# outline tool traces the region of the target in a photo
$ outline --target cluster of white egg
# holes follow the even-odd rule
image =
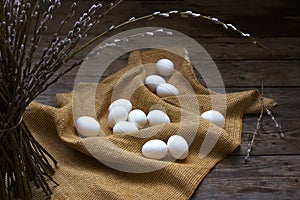
[[[145,157],[153,159],[161,159],[165,157],[168,153],[176,159],[185,159],[188,154],[188,144],[184,138],[178,135],[170,136],[166,144],[163,140],[155,139],[151,140],[145,143],[142,148],[142,153]],[[160,59],[156,64],[157,71],[161,76],[157,75],[150,75],[145,78],[144,83],[151,91],[156,93],[159,97],[165,97],[169,96],[178,95],[179,93],[178,89],[173,85],[167,82],[162,76],[166,77],[171,76],[174,72],[174,64],[171,60],[167,59]],[[158,110],[154,111],[151,111],[148,115],[153,112],[154,116]],[[154,120],[151,122],[149,120],[149,123],[157,124]]]
[[[152,110],[146,115],[142,110],[138,109],[136,109],[132,110],[132,104],[129,100],[125,99],[118,99],[111,103],[109,107],[108,122],[109,127],[113,129],[113,134],[124,133],[133,132],[143,128],[147,126],[153,126],[159,124],[166,123],[170,123],[170,119],[168,115],[164,112],[160,110]]]
[[[162,76],[167,77],[172,75],[174,71],[174,64],[171,60],[167,59],[161,59],[156,63],[156,67],[157,71],[161,76],[157,75],[148,75],[144,81],[145,85],[153,92],[157,92],[155,93],[160,97],[165,97],[174,95],[178,95],[179,93],[178,89],[173,85],[169,83],[168,84]]]
[[[132,110],[132,103],[126,99],[118,99],[111,103],[108,109],[109,112],[108,117],[108,124],[114,134],[134,132],[143,128],[165,123],[170,123],[170,118],[166,113],[160,110],[151,110],[147,115],[144,111],[137,109]],[[142,153],[144,157],[152,159],[162,159],[169,154],[174,158],[181,160],[187,157],[189,150],[189,146],[186,140],[182,136],[174,135],[169,138],[167,142],[157,139],[150,140],[143,145],[142,149]],[[156,93],[159,97],[165,97],[179,94],[178,88],[166,82],[162,76],[167,77],[172,75],[174,72],[174,64],[171,60],[165,59],[160,59],[156,64],[157,71],[161,76],[157,75],[150,75],[145,79],[144,83],[151,91]],[[91,116],[81,116],[76,121],[76,128],[80,135],[86,137],[94,137],[100,135],[101,128],[99,122]],[[201,117],[222,128],[225,123],[225,118],[221,113],[215,110],[209,110],[201,114]]]
[[[149,141],[144,144],[142,148],[142,153],[145,157],[153,159],[162,159],[168,155],[168,152],[173,158],[181,160],[186,158],[188,154],[189,150],[189,147],[187,142],[182,136],[176,135],[172,135],[168,140],[166,144],[163,140],[154,139]],[[223,115],[218,111],[214,110],[209,110],[201,114],[201,117],[218,126],[222,128],[224,128],[223,127],[225,123],[225,119]]]
[[[113,128],[113,134],[132,132],[136,131],[147,126],[153,126],[159,124],[166,123],[170,123],[170,119],[167,114],[160,110],[153,110],[149,112],[147,116],[143,111],[138,109],[132,110],[132,105],[130,101],[125,99],[118,99],[109,106],[108,125]],[[152,159],[162,159],[168,155],[168,152],[173,158],[181,160],[186,158],[189,151],[189,147],[187,142],[182,136],[176,135],[172,135],[168,140],[166,144],[164,141],[158,139],[154,139],[147,142],[143,145],[142,149],[142,153],[144,157]],[[76,121],[76,127],[79,134],[85,137],[90,137],[99,136],[101,128],[97,120],[91,117],[87,116],[81,116]],[[201,117],[222,128],[224,126],[225,120],[224,116],[219,112],[214,110],[210,110],[201,114]]]
[[[168,140],[166,144],[163,140],[154,139],[149,141],[144,144],[142,148],[142,153],[145,157],[153,159],[162,159],[167,156],[168,152],[173,158],[181,160],[186,158],[188,154],[189,148],[187,141],[181,136],[177,135],[172,135]],[[223,127],[225,123],[225,119],[223,115],[218,111],[214,110],[209,110],[201,114],[201,117],[218,126],[222,128],[224,128]]]
[[[164,141],[158,139],[154,139],[147,142],[143,145],[142,149],[142,153],[146,158],[157,159],[162,159],[168,155],[168,152],[173,158],[177,159],[182,160],[186,158],[188,154],[189,148],[189,146],[186,140],[181,136],[177,135],[172,135],[168,140],[166,144]]]

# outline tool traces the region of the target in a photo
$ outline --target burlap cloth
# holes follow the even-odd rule
[[[260,111],[261,105],[259,93],[254,90],[229,94],[221,94],[213,93],[198,82],[191,66],[188,61],[179,56],[164,50],[151,50],[143,52],[135,51],[129,57],[128,64],[125,68],[103,80],[99,85],[91,84],[79,84],[76,90],[78,94],[76,103],[72,102],[72,93],[57,94],[57,108],[37,103],[30,104],[31,111],[26,113],[25,118],[27,124],[37,139],[59,162],[53,177],[60,185],[56,187],[51,183],[53,191],[52,199],[170,199],[188,199],[203,179],[218,162],[240,145],[242,129],[242,118],[244,113],[256,113]],[[132,92],[130,100],[135,108],[143,109],[147,114],[152,105],[159,105],[164,108],[173,123],[163,126],[157,126],[140,130],[133,135],[127,134],[113,135],[107,124],[107,109],[112,100],[112,92],[116,86],[122,84],[125,79],[127,87],[138,87]],[[155,63],[162,58],[168,58],[175,62],[175,68],[178,72],[169,79],[181,91],[185,91],[186,84],[176,83],[178,73],[183,75],[193,89],[198,102],[192,102],[193,98],[184,92],[177,98],[173,97],[160,98],[143,86],[143,81],[148,74],[153,72],[144,69],[140,64]],[[167,159],[162,161],[147,159],[141,155],[141,147],[148,140],[156,138],[166,141],[170,136],[178,133],[188,139],[190,146],[188,157],[182,161],[171,161]],[[94,102],[96,117],[101,125],[103,136],[88,138],[80,138],[74,127],[74,119],[80,115],[92,115],[88,109],[90,102]],[[226,116],[226,123],[224,129],[218,127],[201,118],[198,113],[211,109],[211,98],[212,94],[216,100],[226,97],[226,103],[222,111]],[[219,136],[216,144],[207,156],[201,158],[199,151],[207,132],[209,126],[210,132]],[[42,191],[35,189],[33,199],[44,199]],[[264,104],[270,108],[276,103],[269,99],[264,99]],[[129,91],[120,89],[118,95],[123,98]],[[123,171],[113,169],[109,166],[122,166]],[[193,104],[199,105],[199,110],[193,110]],[[76,114],[72,113],[72,107],[76,108]],[[131,170],[141,173],[127,173]],[[96,156],[101,162],[94,158],[91,154]],[[186,103],[182,108],[182,102]],[[162,168],[153,171],[157,167]],[[93,94],[95,88],[97,93]]]

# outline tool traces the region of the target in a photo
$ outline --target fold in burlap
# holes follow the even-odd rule
[[[256,113],[260,111],[261,104],[259,93],[254,90],[229,94],[217,94],[204,87],[197,81],[191,65],[184,58],[184,50],[179,55],[163,50],[150,50],[142,52],[138,51],[131,53],[127,66],[104,80],[99,84],[82,83],[77,85],[76,89],[71,93],[57,95],[57,101],[59,108],[52,107],[36,103],[30,105],[31,111],[26,114],[25,119],[27,124],[40,143],[57,159],[59,163],[53,178],[61,184],[53,189],[53,199],[188,199],[202,180],[214,166],[218,162],[240,145],[242,129],[242,118],[244,113]],[[132,134],[120,134],[114,135],[107,124],[108,107],[112,100],[119,98],[127,98],[129,93],[134,108],[143,109],[147,114],[153,105],[164,109],[171,119],[171,124],[149,127]],[[145,158],[141,155],[141,147],[147,141],[154,138],[166,141],[170,136],[179,134],[186,138],[190,146],[188,157],[182,161],[174,161],[169,158],[162,160],[153,160]],[[142,84],[146,76],[155,72],[152,66],[146,68],[141,64],[155,63],[162,58],[171,59],[175,64],[176,73],[167,80],[178,87],[181,94],[177,97],[170,97],[160,98]],[[79,137],[74,126],[74,119],[83,115],[95,116],[100,123],[102,130],[102,135],[98,137],[84,138]],[[218,127],[199,117],[199,113],[212,108],[212,96],[217,105],[222,104],[219,108],[222,113],[226,115],[226,123],[223,129]],[[208,133],[218,136],[217,142],[205,157],[201,156],[199,152],[205,138]],[[269,99],[264,99],[264,105],[270,108],[276,104]],[[39,200],[43,194],[38,191],[33,196]],[[181,81],[180,75],[184,77],[187,82]],[[139,173],[128,173],[133,171]]]

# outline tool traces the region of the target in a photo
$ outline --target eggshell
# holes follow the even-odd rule
[[[225,119],[223,115],[219,112],[215,110],[211,110],[207,111],[201,114],[201,118],[202,117],[207,120],[222,128],[223,128],[223,127],[225,123]]]
[[[115,124],[121,121],[126,121],[128,117],[128,112],[126,108],[122,106],[115,106],[117,107],[113,107],[113,109],[109,112],[108,119],[108,123],[109,127],[113,128]]]
[[[133,123],[126,121],[119,121],[121,122],[116,123],[114,127],[113,128],[113,132],[114,134],[125,133],[137,131],[138,129]]]
[[[149,112],[147,116],[148,122],[150,126],[153,126],[159,124],[166,123],[170,123],[170,119],[167,114],[160,110],[153,110]]]
[[[165,79],[163,77],[156,75],[149,75],[151,76],[147,76],[144,82],[147,87],[153,92],[155,92],[158,85],[164,83],[166,83]]]
[[[130,101],[126,99],[119,99],[117,100],[116,100],[110,104],[109,109],[109,113],[114,107],[118,106],[122,106],[126,108],[127,112],[130,112],[132,108],[132,105]]]
[[[176,135],[174,135],[170,137],[167,142],[167,145],[170,155],[176,159],[180,159],[181,160],[186,158],[188,154],[189,150],[189,147],[187,142],[182,136]]]
[[[133,110],[129,113],[128,117],[128,121],[133,123],[133,124],[139,128],[143,128],[147,123],[147,117],[145,113],[142,110],[136,109],[134,110]]]
[[[145,143],[142,148],[142,154],[147,158],[156,159],[160,159],[164,158],[167,154],[168,153],[168,149],[166,143],[164,141],[156,139],[152,140],[151,140]]]
[[[179,93],[178,89],[174,86],[168,83],[164,83],[159,85],[158,85],[156,89],[156,91],[157,95],[161,97],[165,97],[174,95],[178,95]]]
[[[168,76],[172,75],[172,74],[174,71],[174,64],[171,60],[167,59],[160,59],[156,64],[156,66],[158,73],[162,75],[163,76]]]
[[[81,116],[83,117],[79,117],[76,121],[76,129],[80,135],[84,136],[85,137],[92,137],[96,136],[100,134],[101,128],[97,120],[92,117],[86,116]]]

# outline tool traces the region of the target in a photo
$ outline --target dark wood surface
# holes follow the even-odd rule
[[[274,99],[278,104],[274,112],[286,135],[284,140],[280,139],[279,134],[273,125],[271,120],[266,116],[263,123],[266,133],[259,134],[255,143],[250,163],[244,164],[244,157],[251,132],[253,131],[258,115],[248,115],[244,117],[242,145],[218,164],[201,183],[191,199],[300,199],[300,135],[299,131],[300,123],[300,61],[300,1],[288,0],[263,1],[259,0],[241,1],[237,0],[183,1],[177,1],[126,1],[104,18],[100,25],[92,31],[90,36],[85,41],[91,37],[100,33],[111,25],[119,23],[133,16],[141,16],[158,10],[167,11],[171,9],[190,10],[219,18],[223,21],[234,24],[241,29],[252,34],[256,39],[264,44],[274,52],[281,60],[276,59],[260,48],[252,44],[247,40],[230,31],[226,31],[221,28],[203,20],[175,18],[171,19],[159,19],[151,21],[143,21],[119,30],[126,30],[130,28],[148,26],[157,26],[169,28],[185,33],[196,40],[208,51],[220,70],[227,92],[241,91],[260,87],[260,81],[263,77],[265,87],[264,91],[265,95]],[[76,68],[38,97],[36,101],[46,104],[55,106],[55,94],[61,92],[68,92],[72,90]],[[109,70],[105,72],[104,77],[108,76],[126,65],[127,56],[125,55],[113,64]],[[80,3],[79,13],[87,8],[94,2],[90,0]],[[73,60],[83,59],[95,44],[85,50],[79,55]],[[55,28],[57,20],[50,25],[49,34]],[[59,13],[62,17],[66,12],[62,9]],[[46,40],[50,35],[45,35]]]

